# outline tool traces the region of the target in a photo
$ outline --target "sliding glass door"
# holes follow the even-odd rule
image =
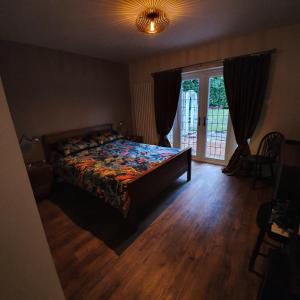
[[[182,77],[182,82],[181,93],[176,117],[172,131],[169,136],[173,146],[183,148],[192,147],[192,154],[194,159],[197,160],[221,164],[225,164],[231,151],[232,132],[227,101],[225,92],[223,74],[222,68],[209,69],[184,73]]]

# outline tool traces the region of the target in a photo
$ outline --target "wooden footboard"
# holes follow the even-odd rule
[[[128,184],[128,191],[131,201],[127,219],[128,224],[134,229],[136,228],[137,224],[137,213],[139,208],[143,206],[164,190],[175,180],[187,171],[187,181],[191,181],[191,147],[182,151],[175,156],[167,160],[162,164],[156,168],[144,174]]]

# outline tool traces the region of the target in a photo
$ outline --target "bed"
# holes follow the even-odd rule
[[[55,175],[58,180],[77,186],[99,198],[119,210],[124,219],[131,229],[136,229],[138,210],[162,191],[176,179],[187,172],[187,181],[191,181],[191,148],[183,150],[172,148],[167,148],[138,143],[124,139],[113,131],[111,123],[96,126],[61,132],[42,136],[42,140],[47,160],[53,165]],[[76,144],[76,151],[66,148],[66,140],[78,140],[80,145]],[[85,142],[83,147],[80,143],[83,139]],[[64,152],[59,152],[61,144]]]

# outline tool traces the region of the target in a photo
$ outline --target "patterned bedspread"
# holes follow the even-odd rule
[[[167,148],[145,144],[141,144],[126,140],[119,139],[94,148],[87,149],[71,155],[57,159],[54,164],[55,174],[62,180],[84,189],[107,202],[121,211],[125,218],[130,206],[130,201],[127,190],[127,184],[147,171],[156,167],[166,160],[180,152],[180,149],[172,148]]]

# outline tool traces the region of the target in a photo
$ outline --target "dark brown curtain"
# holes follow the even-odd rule
[[[268,79],[271,54],[268,53],[258,55],[239,57],[238,58],[230,59],[224,61],[224,80],[229,110],[235,136],[238,146],[230,160],[228,165],[223,170],[223,172],[232,175],[238,174],[240,166],[240,160],[241,156],[250,154],[248,139],[251,138],[257,125],[260,116],[266,89]]]
[[[154,96],[155,112],[157,132],[159,135],[159,141],[158,145],[167,147],[171,146],[167,136],[172,128],[176,113],[177,109],[180,92],[181,84],[181,70],[173,70],[171,71],[166,71],[153,74],[154,82]]]

